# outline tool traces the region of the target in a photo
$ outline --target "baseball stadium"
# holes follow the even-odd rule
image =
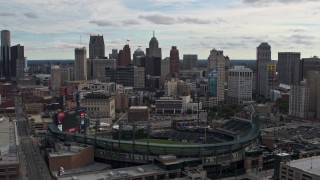
[[[194,129],[181,129],[181,124],[176,127],[148,133],[147,137],[139,138],[138,136],[130,140],[122,138],[121,131],[118,134],[119,139],[113,138],[105,138],[77,133],[71,133],[62,131],[54,124],[49,125],[49,131],[54,141],[76,142],[95,146],[95,156],[96,160],[110,163],[115,166],[123,166],[137,164],[145,164],[154,163],[160,155],[173,155],[180,159],[185,163],[187,162],[191,163],[200,164],[207,170],[209,176],[222,176],[228,173],[244,173],[244,160],[246,152],[260,147],[260,132],[259,117],[255,111],[255,107],[251,104],[250,109],[250,119],[245,119],[233,117],[226,122],[213,129],[202,128]]]

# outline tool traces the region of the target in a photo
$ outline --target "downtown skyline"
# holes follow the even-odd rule
[[[222,50],[232,59],[256,59],[256,47],[262,42],[267,42],[271,45],[272,59],[276,61],[278,52],[301,52],[301,57],[309,57],[319,54],[319,30],[320,24],[317,17],[320,12],[320,1],[312,0],[305,1],[299,0],[275,0],[271,1],[263,0],[233,0],[208,2],[200,0],[148,0],[132,1],[128,0],[116,1],[101,1],[97,0],[91,1],[82,0],[76,1],[63,0],[51,1],[29,0],[25,2],[15,1],[2,2],[0,6],[2,10],[0,14],[2,29],[7,29],[11,31],[11,44],[21,44],[25,46],[25,54],[29,60],[44,59],[74,59],[74,48],[80,47],[80,36],[82,44],[88,48],[90,34],[95,35],[99,34],[104,36],[106,56],[110,53],[112,48],[121,49],[129,38],[132,52],[140,46],[145,51],[154,30],[164,57],[169,57],[171,46],[177,46],[181,60],[183,54],[198,54],[199,59],[207,59],[212,49]],[[23,6],[23,11],[16,11]]]

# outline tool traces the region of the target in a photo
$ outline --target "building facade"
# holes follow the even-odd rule
[[[101,117],[105,117],[114,118],[115,116],[115,100],[113,96],[109,96],[105,94],[101,93],[92,93],[85,95],[83,99],[82,98],[80,103],[82,108],[83,107],[85,109],[86,113],[91,114],[92,114],[95,116]]]
[[[172,76],[177,74],[178,76],[179,72],[180,62],[179,55],[179,51],[176,46],[172,46],[171,50],[170,51],[170,73]]]
[[[148,121],[150,117],[150,115],[149,111],[148,106],[132,106],[129,108],[128,115],[128,120],[129,124],[131,122]]]
[[[320,75],[320,71],[315,71],[312,70],[308,71],[306,79],[306,85],[309,90],[309,105],[308,116],[311,118],[320,119],[320,83],[319,79]]]
[[[300,53],[298,52],[279,52],[278,55],[278,69],[277,67],[278,73],[278,79],[279,83],[290,85],[295,84],[295,85],[299,84],[302,79],[302,71],[300,57]]]
[[[214,97],[216,97],[217,104],[223,104],[225,100],[224,84],[225,82],[225,56],[223,55],[223,51],[219,51],[215,49],[214,49],[210,51],[210,54],[208,58],[208,70],[207,68],[208,76],[208,88],[209,96]]]
[[[134,51],[133,56],[133,65],[136,66],[141,66],[141,64],[138,60],[138,58],[142,57],[140,56],[145,56],[145,54],[143,50],[139,48],[138,49]]]
[[[309,88],[305,86],[305,82],[299,85],[291,85],[290,91],[289,104],[289,115],[295,117],[302,118],[306,118],[308,113],[309,105]]]
[[[105,47],[103,35],[90,35],[89,48],[89,58],[90,60],[95,59],[103,59],[105,56]]]
[[[24,50],[24,46],[22,46],[19,44],[15,46],[12,46],[11,49],[11,76],[14,77],[18,78],[22,78],[24,77],[25,63]]]
[[[166,77],[170,72],[170,58],[166,57],[168,58],[165,58],[165,59],[161,61],[161,75],[162,77]]]
[[[87,80],[87,63],[86,52],[86,48],[84,47],[80,48],[76,48],[75,51],[75,64],[74,62],[75,70],[75,80],[79,81],[80,80]]]
[[[110,82],[114,82],[118,84],[122,84],[124,86],[131,86],[138,89],[143,89],[145,86],[145,80],[144,71],[144,67],[129,66],[127,67],[117,67],[116,69],[106,68],[105,70],[106,74],[106,78],[109,79]]]
[[[266,42],[262,42],[257,48],[257,66],[256,71],[257,69],[256,78],[256,91],[260,94],[266,97],[267,99],[269,96],[269,88],[267,65],[271,64],[271,46]]]
[[[130,48],[128,44],[126,44],[123,48],[123,50],[119,52],[117,62],[117,66],[127,66],[131,64],[131,52]]]
[[[62,72],[61,74],[61,70],[60,66],[56,65],[55,65],[51,67],[51,86],[50,86],[53,91],[57,91],[60,90],[61,84],[62,78],[61,80],[62,75],[61,77]]]
[[[184,54],[183,56],[182,69],[185,70],[190,70],[197,69],[198,57],[196,54]]]
[[[236,66],[232,69],[228,69],[228,103],[235,104],[243,104],[252,102],[252,70],[243,66]]]
[[[302,63],[302,78],[306,78],[307,76],[308,71],[320,71],[320,58],[316,56],[314,56],[310,58],[302,58],[301,65]]]
[[[8,30],[2,30],[1,33],[1,53],[2,71],[2,76],[8,78],[10,78],[11,74],[11,54],[10,45],[11,47],[10,31]]]

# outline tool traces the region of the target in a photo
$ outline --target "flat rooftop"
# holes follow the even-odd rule
[[[35,123],[42,123],[43,122],[42,115],[38,114],[34,115],[28,115],[29,120],[30,119],[33,118]]]
[[[165,173],[165,170],[164,170],[157,166],[153,164],[148,165],[136,166],[131,167],[123,168],[108,170],[97,172],[83,173],[79,173],[73,176],[66,176],[58,177],[58,180],[69,180],[73,177],[78,179],[77,180],[99,179],[106,179],[111,180],[122,179],[126,179],[132,177],[136,177],[152,175],[160,173]]]
[[[320,176],[320,156],[314,156],[316,157],[305,158],[288,162],[287,164],[291,167],[297,168],[314,175]]]
[[[68,145],[64,145],[67,143],[60,143],[56,146],[58,147],[56,152],[53,152],[49,153],[50,158],[51,157],[66,156],[67,156],[75,154],[80,152],[81,149],[84,149],[90,147],[89,145],[80,144],[76,143],[71,143],[67,146]]]
[[[148,106],[132,106],[128,109],[133,110],[147,110],[148,108]]]
[[[15,122],[9,122],[9,119],[6,117],[4,117],[4,122],[3,120],[0,124],[0,148],[1,154],[0,158],[2,158],[1,162],[0,160],[0,165],[3,164],[18,163],[17,146],[18,142],[17,138]]]

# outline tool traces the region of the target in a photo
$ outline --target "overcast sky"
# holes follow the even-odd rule
[[[213,48],[221,50],[232,59],[256,59],[256,47],[262,42],[268,42],[272,48],[272,58],[277,60],[277,52],[291,51],[300,52],[302,57],[308,57],[320,54],[320,0],[192,0],[8,0],[0,2],[0,24],[2,29],[7,29],[11,31],[11,45],[20,44],[25,46],[25,55],[29,60],[36,59],[74,59],[74,48],[80,47],[80,35],[82,44],[88,47],[90,34],[99,34],[104,36],[107,57],[113,48],[121,49],[129,38],[132,54],[140,45],[144,52],[152,36],[153,29],[162,49],[163,58],[169,56],[171,46],[178,46],[181,60],[184,54],[198,54],[199,59],[206,59]]]

